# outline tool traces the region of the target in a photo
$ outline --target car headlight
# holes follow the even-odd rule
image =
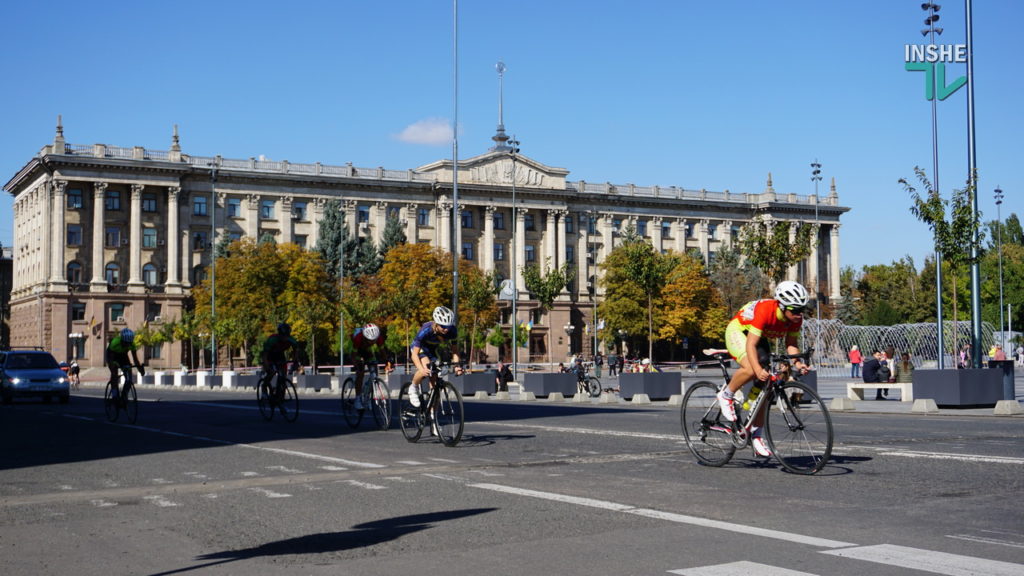
[[[13,385],[16,386],[20,384],[21,383],[21,379],[17,377],[11,377],[13,378],[9,378],[9,382]]]
[[[65,377],[59,377],[55,379],[55,383],[59,385],[60,384],[62,384],[67,381]]]

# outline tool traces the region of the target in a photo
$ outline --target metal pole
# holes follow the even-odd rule
[[[512,181],[512,204],[511,263],[512,307],[511,323],[512,327],[512,367],[513,381],[518,383],[517,375],[518,345],[518,333],[517,304],[519,288],[517,282],[516,258],[517,248],[516,243],[517,239],[516,232],[518,218],[516,202],[516,162],[519,143],[514,134],[510,143],[511,151],[512,169],[511,173]]]
[[[452,228],[451,232],[452,242],[453,274],[452,280],[453,284],[452,309],[454,316],[454,322],[456,326],[458,322],[459,258],[460,253],[459,232],[461,223],[458,190],[458,0],[453,0],[453,187]]]
[[[210,322],[211,342],[211,376],[216,376],[217,357],[217,353],[215,323],[215,318],[216,310],[215,306],[216,266],[216,226],[215,222],[216,202],[216,197],[215,188],[217,177],[217,164],[214,162],[211,172],[211,195],[210,210],[211,236],[210,240],[211,250],[211,318]]]
[[[821,326],[820,305],[820,289],[819,282],[820,274],[818,266],[817,249],[814,252],[815,258],[814,267],[815,271],[814,284],[816,312],[816,322],[815,349],[816,353],[821,354],[820,341]],[[815,199],[814,203],[815,219],[814,232],[815,230],[815,245],[819,244],[818,185],[822,178],[821,173],[821,164],[816,160],[811,164],[812,170],[812,178],[815,188]]]
[[[1002,227],[1001,216],[1001,207],[1003,196],[1002,190],[998,186],[995,190],[995,202],[997,206],[998,261],[999,293],[1000,326],[1001,338],[1001,344],[1006,351],[1006,332],[1004,331],[1003,298],[1003,279],[1002,250],[1001,231]]]
[[[968,160],[969,166],[968,183],[972,198],[971,281],[972,334],[973,338],[974,353],[973,367],[982,368],[982,343],[981,294],[979,244],[978,207],[977,168],[975,130],[973,65],[972,0],[965,0],[965,13],[967,60],[967,85],[968,131]]]
[[[345,213],[345,208],[343,203],[339,203],[339,210],[341,217],[341,236],[339,244],[339,347],[339,389],[344,381],[344,354],[343,350],[345,333],[344,328],[343,290],[344,276],[345,242],[347,238],[347,224],[344,219]]]
[[[938,369],[944,369],[944,354],[945,350],[944,339],[942,292],[942,251],[936,244],[936,287],[937,339],[938,354],[937,361]],[[937,81],[933,72],[932,77],[931,122],[932,134],[933,174],[933,191],[938,195],[940,190],[939,179],[938,154],[937,99]],[[936,31],[935,22],[939,17],[933,12],[938,11],[939,6],[933,3],[925,3],[920,7],[930,14],[925,23],[929,25],[930,42],[934,45]],[[941,28],[937,33],[941,34]]]

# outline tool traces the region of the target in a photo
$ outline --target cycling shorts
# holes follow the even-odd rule
[[[741,364],[746,354],[747,331],[738,319],[733,319],[726,328],[725,337],[726,346],[731,356]],[[758,342],[757,347],[760,364],[766,367],[770,362],[770,346],[767,338],[761,338]]]

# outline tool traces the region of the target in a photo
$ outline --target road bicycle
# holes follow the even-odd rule
[[[702,380],[691,385],[684,396],[681,408],[681,428],[689,449],[701,463],[718,467],[729,462],[737,450],[750,446],[754,416],[760,410],[766,410],[764,426],[767,442],[774,456],[785,469],[793,473],[808,475],[818,473],[829,460],[833,445],[833,427],[828,409],[815,391],[792,376],[791,360],[798,358],[809,359],[813,349],[796,355],[776,354],[771,355],[768,382],[755,382],[764,389],[749,404],[742,388],[736,394],[737,422],[729,422],[721,412],[716,394],[730,381],[727,362],[730,357],[727,350],[709,349],[703,353],[717,360],[722,370],[723,384]]]
[[[429,379],[429,389],[426,394],[421,393],[427,382],[421,384],[420,407],[413,406],[410,400],[410,392],[411,382],[404,383],[400,389],[399,400],[399,421],[404,436],[408,442],[418,442],[425,428],[429,427],[432,436],[437,436],[445,446],[454,447],[460,441],[464,427],[463,401],[460,393],[452,384],[442,379],[442,367],[437,363],[431,363],[431,373]],[[447,373],[446,366],[443,374]]]
[[[109,421],[114,422],[118,420],[120,412],[124,412],[129,422],[133,424],[137,421],[137,396],[132,369],[140,367],[132,365],[126,365],[127,370],[122,370],[107,382],[104,394],[104,410]],[[123,378],[123,382],[120,386],[120,392],[115,397],[115,387],[118,381]]]
[[[378,429],[385,430],[389,428],[391,415],[390,392],[386,383],[379,377],[378,364],[370,361],[366,365],[366,373],[359,397],[361,397],[363,409],[356,409],[355,404],[357,396],[355,388],[355,378],[351,376],[345,379],[341,391],[341,409],[343,417],[352,428],[359,427],[366,409],[371,410]]]
[[[584,393],[588,394],[592,397],[599,397],[602,391],[601,384],[598,378],[588,375],[586,369],[574,369],[573,371],[576,375],[578,380],[577,385],[579,393]]]
[[[280,412],[286,421],[293,422],[297,419],[299,411],[298,395],[294,383],[285,375],[272,370],[265,373],[257,386],[257,400],[260,412],[264,419],[268,421],[272,420],[276,412]]]

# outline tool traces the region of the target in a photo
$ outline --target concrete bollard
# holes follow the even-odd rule
[[[829,411],[851,411],[856,410],[852,399],[844,397],[834,397],[829,406]]]
[[[506,391],[499,391],[493,396],[497,400],[511,400],[511,396],[510,392]]]
[[[564,394],[560,392],[553,392],[548,395],[548,401],[553,402],[563,402],[565,399]]]
[[[575,403],[585,403],[590,401],[589,394],[578,392],[573,396],[572,401]]]
[[[669,397],[667,404],[670,406],[681,406],[683,401],[683,394],[674,394]]]
[[[939,410],[934,400],[935,399],[915,399],[911,410],[912,412],[933,413],[937,413]]]
[[[534,392],[530,391],[524,391],[520,393],[519,400],[522,401],[532,401],[536,400],[536,396]]]
[[[994,415],[1013,415],[1024,414],[1024,407],[1016,400],[998,400],[994,409]]]
[[[648,394],[643,393],[639,393],[633,395],[631,399],[631,403],[640,405],[641,404],[652,404]]]
[[[477,400],[481,400],[488,399],[489,396],[487,392],[482,390],[477,390],[474,395],[473,398]]]
[[[602,404],[613,403],[617,403],[619,399],[612,394],[607,392],[603,392],[599,398],[597,402]]]

